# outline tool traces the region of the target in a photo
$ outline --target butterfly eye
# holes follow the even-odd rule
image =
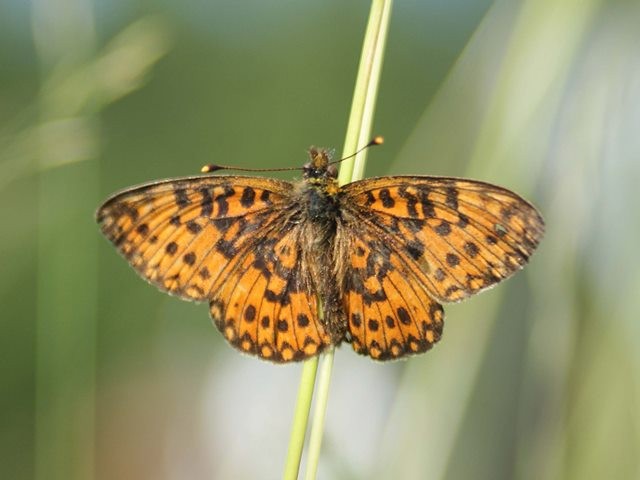
[[[303,178],[308,179],[313,177],[314,168],[311,162],[308,162],[303,165]]]
[[[326,174],[327,170],[326,168],[319,168],[312,162],[307,162],[303,167],[303,178],[308,179],[317,179],[322,178]]]

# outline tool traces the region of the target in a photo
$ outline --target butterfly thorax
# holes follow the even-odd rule
[[[302,190],[303,199],[308,217],[312,222],[325,223],[332,223],[339,212],[338,205],[338,199],[339,187],[337,179],[337,168],[330,164],[330,156],[327,150],[311,147],[309,150],[310,161],[303,166],[303,178],[304,182]]]

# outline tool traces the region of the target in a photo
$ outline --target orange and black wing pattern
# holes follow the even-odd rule
[[[304,273],[295,229],[285,234],[290,227],[284,218],[287,208],[291,208],[290,196],[293,185],[278,180],[248,177],[211,176],[169,180],[136,187],[114,195],[101,206],[96,215],[103,232],[141,276],[162,290],[188,300],[209,301],[212,320],[231,344],[243,351],[276,362],[302,359],[320,352],[328,344],[329,339],[317,320],[317,300]]]
[[[327,186],[305,190],[275,179],[232,176],[208,176],[168,180],[139,186],[114,195],[99,208],[96,217],[104,234],[142,277],[168,293],[190,300],[209,302],[211,318],[228,341],[239,350],[275,362],[298,361],[315,355],[346,337],[356,351],[381,361],[426,351],[441,337],[444,317],[441,303],[459,301],[493,285],[523,267],[545,233],[543,220],[535,208],[511,191],[482,182],[444,177],[386,177],[363,180],[339,188],[337,204]],[[320,322],[318,301],[325,301],[328,318]]]
[[[237,253],[229,262],[212,289],[213,294],[210,305],[211,316],[227,340],[237,348],[244,352],[257,355],[266,360],[277,362],[299,361],[318,354],[331,344],[331,338],[319,320],[318,309],[318,298],[308,266],[304,261],[300,226],[286,222],[286,211],[279,216],[274,213],[274,220],[259,232],[259,241],[252,246]]]
[[[439,340],[442,333],[444,314],[442,306],[430,296],[424,285],[401,256],[396,253],[394,245],[380,238],[371,226],[360,223],[359,234],[353,230],[349,240],[351,253],[344,283],[343,307],[346,314],[352,347],[358,353],[371,356],[374,360],[389,360],[426,351]]]
[[[442,177],[400,177],[366,179],[347,185],[342,189],[345,205],[354,226],[360,233],[352,239],[350,271],[344,308],[350,312],[349,327],[356,351],[376,357],[391,358],[426,350],[441,335],[443,314],[439,302],[456,302],[487,288],[511,275],[525,265],[544,234],[544,222],[535,208],[513,192],[484,182]],[[387,325],[403,326],[403,318],[406,332],[383,327]]]
[[[162,290],[185,299],[199,301],[208,301],[213,284],[237,250],[256,237],[250,232],[258,230],[273,210],[287,201],[291,185],[282,181],[248,177],[211,176],[168,180],[135,187],[116,194],[106,201],[97,211],[96,218],[105,235],[141,276]]]

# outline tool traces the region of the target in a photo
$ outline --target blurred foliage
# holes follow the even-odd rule
[[[368,5],[351,2],[94,2],[9,1],[0,5],[0,221],[2,326],[0,472],[3,478],[279,478],[284,459],[300,366],[275,367],[231,351],[207,318],[206,308],[167,297],[144,284],[99,235],[91,214],[101,199],[116,189],[157,178],[193,174],[209,162],[267,167],[300,165],[309,144],[340,147],[344,135]],[[371,152],[367,173],[468,175],[513,189],[538,205],[548,222],[547,236],[528,268],[509,282],[463,304],[447,306],[446,336],[432,352],[405,362],[378,365],[341,347],[336,356],[320,478],[628,479],[640,477],[640,310],[637,250],[640,221],[633,208],[640,171],[640,60],[638,54],[640,7],[636,1],[573,0],[395,2],[374,130],[386,137],[385,145]]]

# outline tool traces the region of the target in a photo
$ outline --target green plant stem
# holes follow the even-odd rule
[[[371,129],[389,22],[392,0],[373,0],[365,36],[343,151],[343,156],[349,155],[368,142],[371,135]],[[299,391],[284,479],[297,479],[304,438],[317,367],[317,358],[306,362],[303,372]],[[330,347],[324,355],[318,386],[318,391],[312,425],[305,478],[309,480],[315,480],[320,455],[334,354],[334,348]],[[366,156],[366,149],[353,159],[341,163],[339,181],[340,185],[363,178]]]
[[[289,445],[283,478],[286,480],[295,480],[298,475],[299,467],[303,449],[308,419],[315,382],[318,363],[318,357],[316,356],[304,362],[298,393],[291,432]]]
[[[316,478],[317,466],[318,466],[323,434],[323,430],[326,408],[328,401],[330,383],[335,349],[332,345],[323,356],[322,368],[321,368],[314,412],[308,450],[305,480],[312,480]]]
[[[350,155],[370,140],[377,93],[383,60],[392,4],[392,0],[373,0],[363,46],[354,93],[344,146],[343,156]],[[358,180],[363,178],[368,150],[364,150],[357,155],[353,159],[342,162],[339,174],[339,184],[343,184]]]

